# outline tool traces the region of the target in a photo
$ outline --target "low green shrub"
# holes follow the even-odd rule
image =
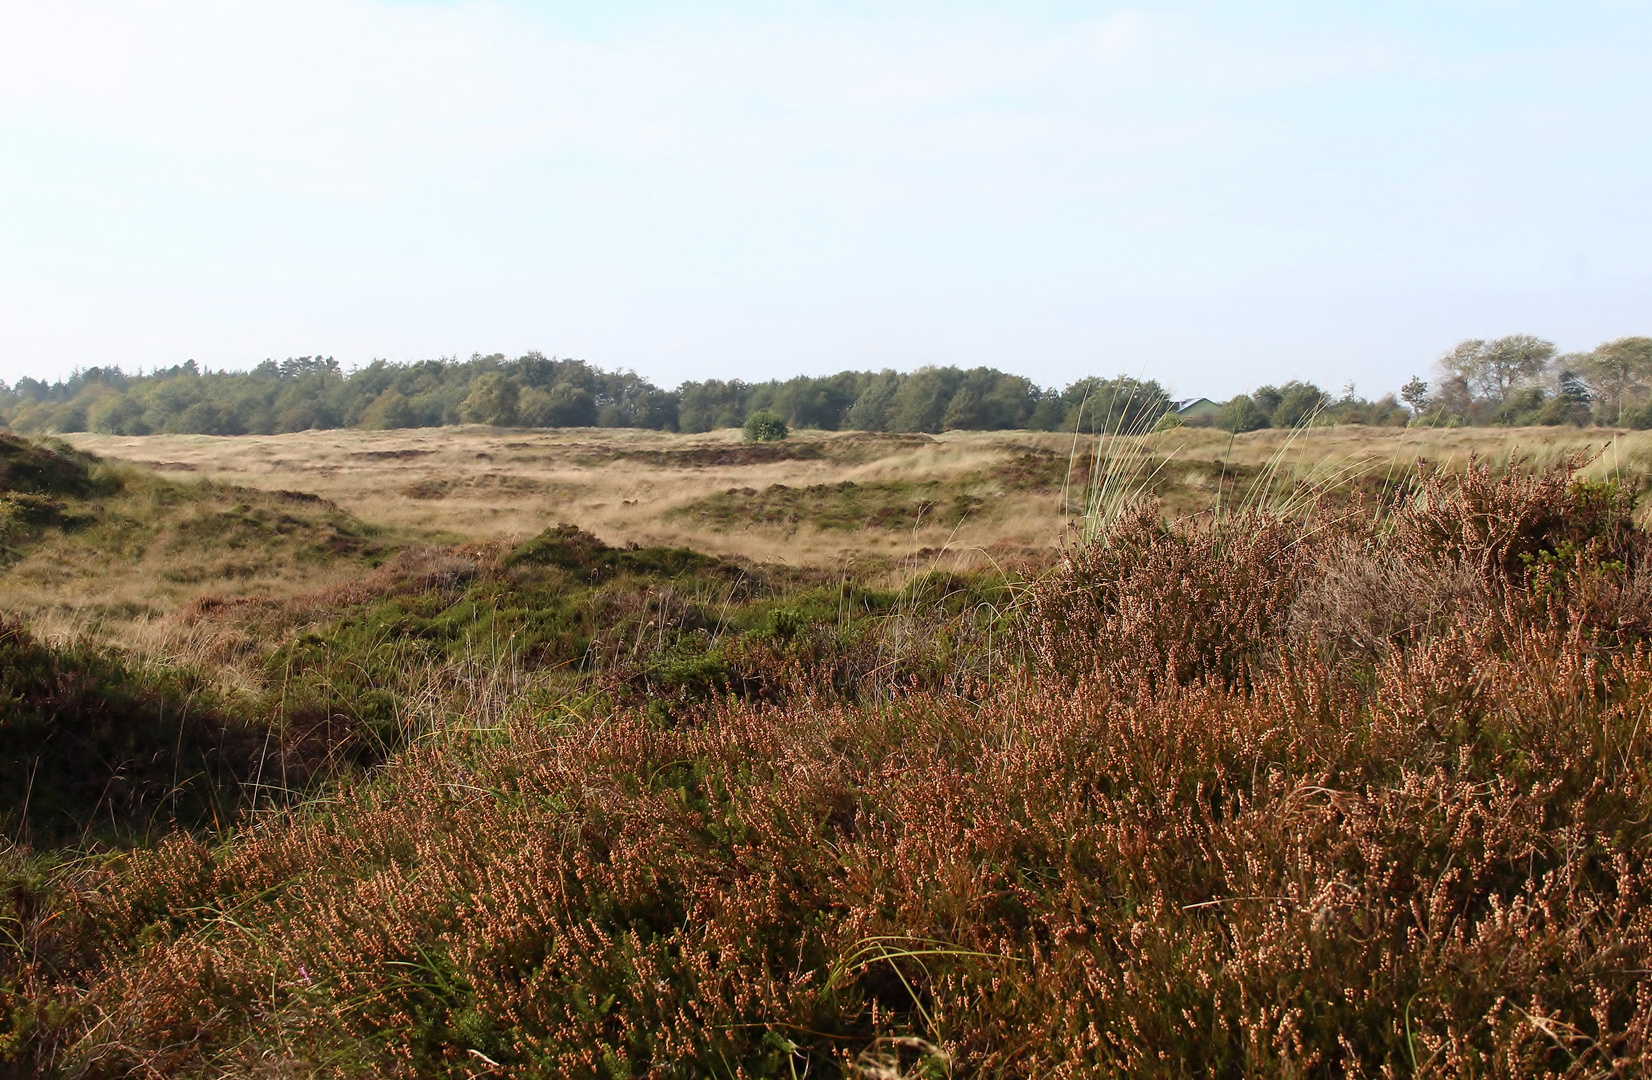
[[[757,443],[782,441],[788,437],[789,430],[784,418],[771,411],[759,410],[752,413],[745,422],[743,430],[746,441]]]

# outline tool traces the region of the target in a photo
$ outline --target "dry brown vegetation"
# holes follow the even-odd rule
[[[1068,537],[1061,495],[1071,470],[1082,487],[1095,440],[1032,432],[956,432],[938,436],[799,431],[783,444],[747,445],[734,430],[698,435],[599,429],[505,431],[476,427],[398,431],[327,431],[275,436],[70,436],[74,446],[175,475],[272,490],[299,490],[319,494],[364,521],[456,540],[521,539],[559,521],[572,521],[610,543],[666,544],[795,565],[828,565],[868,555],[897,558],[947,545],[960,552],[1047,554]],[[1410,429],[1339,427],[1232,435],[1208,429],[1180,429],[1141,439],[1157,462],[1171,461],[1156,490],[1173,515],[1205,508],[1220,488],[1241,499],[1258,472],[1273,465],[1289,477],[1317,483],[1339,475],[1373,478],[1402,474],[1420,458],[1454,470],[1474,456],[1500,463],[1517,450],[1539,466],[1587,449],[1611,446],[1592,473],[1652,468],[1652,433],[1541,429]],[[910,512],[866,516],[873,528],[843,527],[846,516],[828,489],[847,483],[885,486],[886,497]],[[742,507],[761,510],[775,485],[810,494],[790,496],[790,513],[741,516]],[[950,512],[963,499],[968,513]]]
[[[1652,1066],[1652,881],[1645,864],[1652,833],[1652,541],[1635,519],[1650,444],[1626,438],[1584,467],[1563,444],[1502,432],[1166,433],[1138,450],[1129,491],[1083,545],[1059,504],[1071,476],[1113,475],[1074,459],[1069,440],[1019,434],[900,441],[812,435],[758,455],[727,439],[460,431],[419,447],[410,435],[319,434],[308,461],[348,521],[382,508],[394,554],[341,553],[355,576],[307,590],[276,580],[266,596],[197,595],[157,621],[227,642],[279,737],[305,715],[378,734],[372,771],[344,772],[297,804],[253,798],[237,823],[122,847],[6,853],[0,979],[13,1070],[69,1076],[852,1076],[1593,1077],[1645,1075]],[[190,437],[134,441],[219,482],[277,489],[304,486],[256,445]],[[920,555],[901,587],[879,590],[852,569],[857,540],[898,536],[869,577],[899,578],[899,557],[951,544],[987,552],[976,568]],[[513,484],[599,483],[616,489],[565,504]],[[935,526],[894,521],[916,502],[962,512]],[[480,507],[487,476],[501,513],[440,519],[440,505]],[[1506,467],[1515,444],[1547,460]],[[701,549],[620,544],[667,537]],[[792,567],[737,556],[786,552]],[[1022,577],[994,567],[1019,552]]]

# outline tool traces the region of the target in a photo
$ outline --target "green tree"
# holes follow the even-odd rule
[[[1279,388],[1277,402],[1269,412],[1269,426],[1277,428],[1294,428],[1310,424],[1331,404],[1330,395],[1313,383],[1294,380]]]
[[[559,382],[546,389],[534,386],[527,387],[519,393],[517,415],[518,424],[533,427],[577,427],[594,426],[596,418],[596,405],[593,395],[579,386]]]
[[[97,433],[123,435],[147,435],[150,430],[143,420],[144,411],[141,404],[126,394],[112,393],[103,397],[87,409],[87,425],[89,430]]]
[[[983,404],[980,394],[966,385],[954,393],[943,415],[940,426],[942,430],[977,430],[986,426],[983,422]]]
[[[890,431],[939,433],[942,429],[946,410],[961,381],[961,373],[956,368],[924,367],[906,376],[901,380],[890,404],[888,426]]]
[[[1427,408],[1429,401],[1429,384],[1414,374],[1409,381],[1401,388],[1400,398],[1415,414],[1420,414]]]
[[[751,415],[744,424],[744,438],[750,442],[767,442],[784,440],[789,436],[789,430],[785,421],[778,413],[766,410],[759,410]]]
[[[680,430],[687,432],[700,432],[740,426],[747,412],[746,401],[749,388],[741,380],[709,380],[702,382],[686,382],[678,388],[678,414]]]
[[[1555,344],[1528,334],[1515,334],[1489,341],[1473,339],[1462,342],[1439,359],[1438,365],[1445,377],[1461,379],[1471,393],[1494,407],[1503,406],[1515,389],[1528,385],[1539,378],[1556,355]]]
[[[415,426],[416,416],[406,396],[393,388],[386,388],[363,413],[360,422],[360,427],[378,430],[398,429]]]
[[[1086,433],[1144,432],[1151,430],[1161,416],[1171,410],[1169,396],[1155,380],[1142,381],[1130,376],[1121,375],[1110,379],[1090,377],[1071,383],[1061,394],[1070,407],[1064,426]]]
[[[519,391],[515,383],[499,372],[486,372],[475,379],[468,394],[459,410],[460,419],[464,422],[505,426],[516,424]]]
[[[870,378],[845,416],[843,426],[849,430],[872,431],[889,431],[891,409],[902,378],[894,371],[886,369]]]
[[[1652,337],[1624,337],[1601,345],[1591,352],[1575,359],[1578,372],[1598,397],[1603,421],[1622,426],[1628,408],[1647,395],[1648,382],[1652,380]]]
[[[1063,427],[1072,408],[1062,395],[1058,391],[1050,390],[1041,394],[1033,409],[1027,426],[1033,430],[1046,431],[1057,431]]]
[[[1229,432],[1240,433],[1267,428],[1269,418],[1249,395],[1241,394],[1224,403],[1215,421],[1215,426]]]

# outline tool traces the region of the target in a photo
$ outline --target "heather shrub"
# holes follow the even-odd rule
[[[428,1076],[1584,1077],[1644,1075],[1652,1063],[1652,874],[1652,745],[1642,713],[1652,690],[1652,645],[1642,636],[1640,543],[1617,490],[1580,484],[1566,468],[1531,476],[1428,477],[1415,497],[1362,516],[1244,514],[1171,522],[1140,506],[1023,593],[1007,645],[999,594],[938,576],[831,637],[808,590],[747,606],[743,633],[687,628],[663,654],[633,650],[624,693],[523,701],[480,724],[428,733],[376,773],[315,805],[268,812],[219,844],[184,835],[68,875],[9,862],[0,984],[12,1034],[0,1047],[17,1070],[83,1076],[278,1074]],[[521,573],[579,575],[610,556],[578,545]],[[636,594],[637,611],[679,620],[695,601]],[[625,572],[586,585],[619,605]]]
[[[321,815],[295,815],[219,852],[176,841],[109,882],[78,918],[107,947],[87,1001],[124,1040],[83,1045],[96,1074],[234,1068],[250,1031],[306,1054],[351,1046],[362,1066],[402,1075],[468,1075],[484,1058],[514,1075],[698,1075],[711,1070],[839,1070],[880,1041],[921,1038],[969,1070],[1025,1075],[1527,1075],[1641,1060],[1649,1015],[1631,972],[1651,959],[1639,858],[1649,798],[1633,701],[1652,690],[1652,666],[1640,655],[1608,678],[1566,657],[1566,630],[1524,635],[1515,654],[1494,663],[1475,634],[1450,634],[1425,655],[1384,666],[1374,709],[1325,692],[1323,675],[1260,673],[1243,694],[1210,683],[1127,702],[1089,680],[1076,692],[1024,687],[979,706],[935,700],[899,708],[735,708],[698,727],[663,731],[640,718],[614,718],[597,741],[578,729],[515,728],[508,743],[461,761],[439,751],[412,753],[383,785]],[[226,935],[193,913],[203,904],[257,930]],[[1584,731],[1555,705],[1594,702]]]
[[[1507,469],[1494,471],[1487,462],[1474,461],[1459,475],[1424,471],[1418,490],[1393,520],[1401,556],[1430,563],[1450,562],[1479,574],[1489,588],[1500,591],[1524,586],[1529,572],[1549,566],[1561,570],[1583,558],[1603,567],[1635,568],[1647,548],[1647,539],[1633,524],[1634,489],[1628,481],[1588,482],[1574,476],[1587,460],[1575,459],[1542,471],[1526,471],[1517,460]]]
[[[1028,649],[1038,666],[1070,679],[1096,674],[1117,685],[1140,683],[1178,685],[1205,680],[1229,686],[1247,680],[1258,653],[1297,593],[1317,540],[1292,520],[1256,512],[1167,522],[1155,502],[1143,501],[1122,516],[1098,541],[1070,550],[1058,570],[1028,589],[1023,624]]]

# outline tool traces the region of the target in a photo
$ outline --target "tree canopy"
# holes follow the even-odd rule
[[[1082,379],[1063,389],[1043,389],[1028,379],[989,368],[925,367],[909,373],[856,371],[754,383],[732,380],[689,381],[670,391],[631,371],[606,371],[582,361],[528,354],[511,360],[500,354],[402,364],[380,361],[346,372],[332,358],[310,357],[265,362],[249,372],[207,371],[192,363],[141,374],[127,374],[117,367],[86,369],[53,384],[25,378],[9,389],[0,384],[0,419],[17,430],[44,432],[260,434],[344,427],[383,429],[466,423],[512,427],[634,427],[691,432],[740,427],[755,413],[773,413],[792,428],[917,432],[1035,428],[1101,430],[1144,421],[1148,426],[1170,408],[1167,393],[1155,382],[1123,377]]]
[[[755,412],[774,413],[791,429],[923,432],[1021,429],[1096,432],[1145,431],[1182,420],[1161,384],[1128,376],[1082,378],[1058,389],[989,367],[930,366],[911,371],[852,371],[749,383],[739,380],[688,381],[669,391],[630,370],[604,370],[587,362],[531,352],[513,359],[500,354],[400,363],[380,361],[347,371],[328,356],[268,360],[249,371],[210,371],[193,362],[131,375],[117,366],[87,368],[53,384],[27,377],[0,389],[0,423],[20,432],[177,433],[221,435],[262,434],[347,427],[393,429],[469,423],[509,427],[630,427],[689,432],[742,427]],[[1464,341],[1440,357],[1432,384],[1416,375],[1400,391],[1371,401],[1346,390],[1338,397],[1305,380],[1262,386],[1223,403],[1214,423],[1233,432],[1324,424],[1534,424],[1589,423],[1652,428],[1652,337],[1626,337],[1604,343],[1588,353],[1560,355],[1553,344],[1530,334]]]

